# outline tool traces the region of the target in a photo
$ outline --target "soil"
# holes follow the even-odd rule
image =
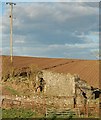
[[[13,59],[13,66],[17,68],[26,67],[31,66],[29,65],[33,64],[39,67],[40,69],[45,70],[49,70],[61,73],[65,73],[78,74],[82,80],[84,80],[89,84],[94,87],[100,88],[99,87],[99,61],[97,60],[87,60],[75,59],[71,59],[55,58],[42,58],[30,57],[26,57],[14,56]],[[3,58],[6,57],[4,58],[10,59],[10,57],[8,56],[3,56]]]

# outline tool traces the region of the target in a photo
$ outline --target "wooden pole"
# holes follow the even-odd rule
[[[10,16],[9,14],[10,22],[10,54],[11,68],[11,76],[13,76],[13,5],[17,5],[16,4],[11,2],[7,2],[6,4],[10,5]]]
[[[13,66],[13,5],[16,5],[16,3],[9,2],[5,3],[10,5],[10,16],[9,14],[10,22],[10,57],[11,63]]]
[[[10,4],[10,17],[9,15],[10,19],[10,52],[11,60],[11,64],[13,64],[13,36],[12,32],[13,28],[13,13],[12,15],[13,4]]]

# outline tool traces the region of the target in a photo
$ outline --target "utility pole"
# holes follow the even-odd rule
[[[10,22],[10,55],[11,63],[13,66],[13,5],[16,5],[16,3],[8,2],[6,4],[10,5],[10,16],[9,14]]]

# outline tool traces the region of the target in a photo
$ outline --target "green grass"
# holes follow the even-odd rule
[[[9,91],[12,95],[20,95],[18,91],[14,90],[13,88],[9,86],[5,86],[5,89]]]
[[[31,117],[35,116],[35,112],[32,111],[32,110],[20,108],[19,109],[15,108],[11,109],[2,109],[2,118],[33,118]]]

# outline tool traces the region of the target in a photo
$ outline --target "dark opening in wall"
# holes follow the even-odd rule
[[[37,88],[38,90],[39,88],[41,93],[42,92],[44,91],[45,81],[43,78],[38,78],[38,84],[39,84]],[[37,91],[37,90],[36,89],[36,91]]]

